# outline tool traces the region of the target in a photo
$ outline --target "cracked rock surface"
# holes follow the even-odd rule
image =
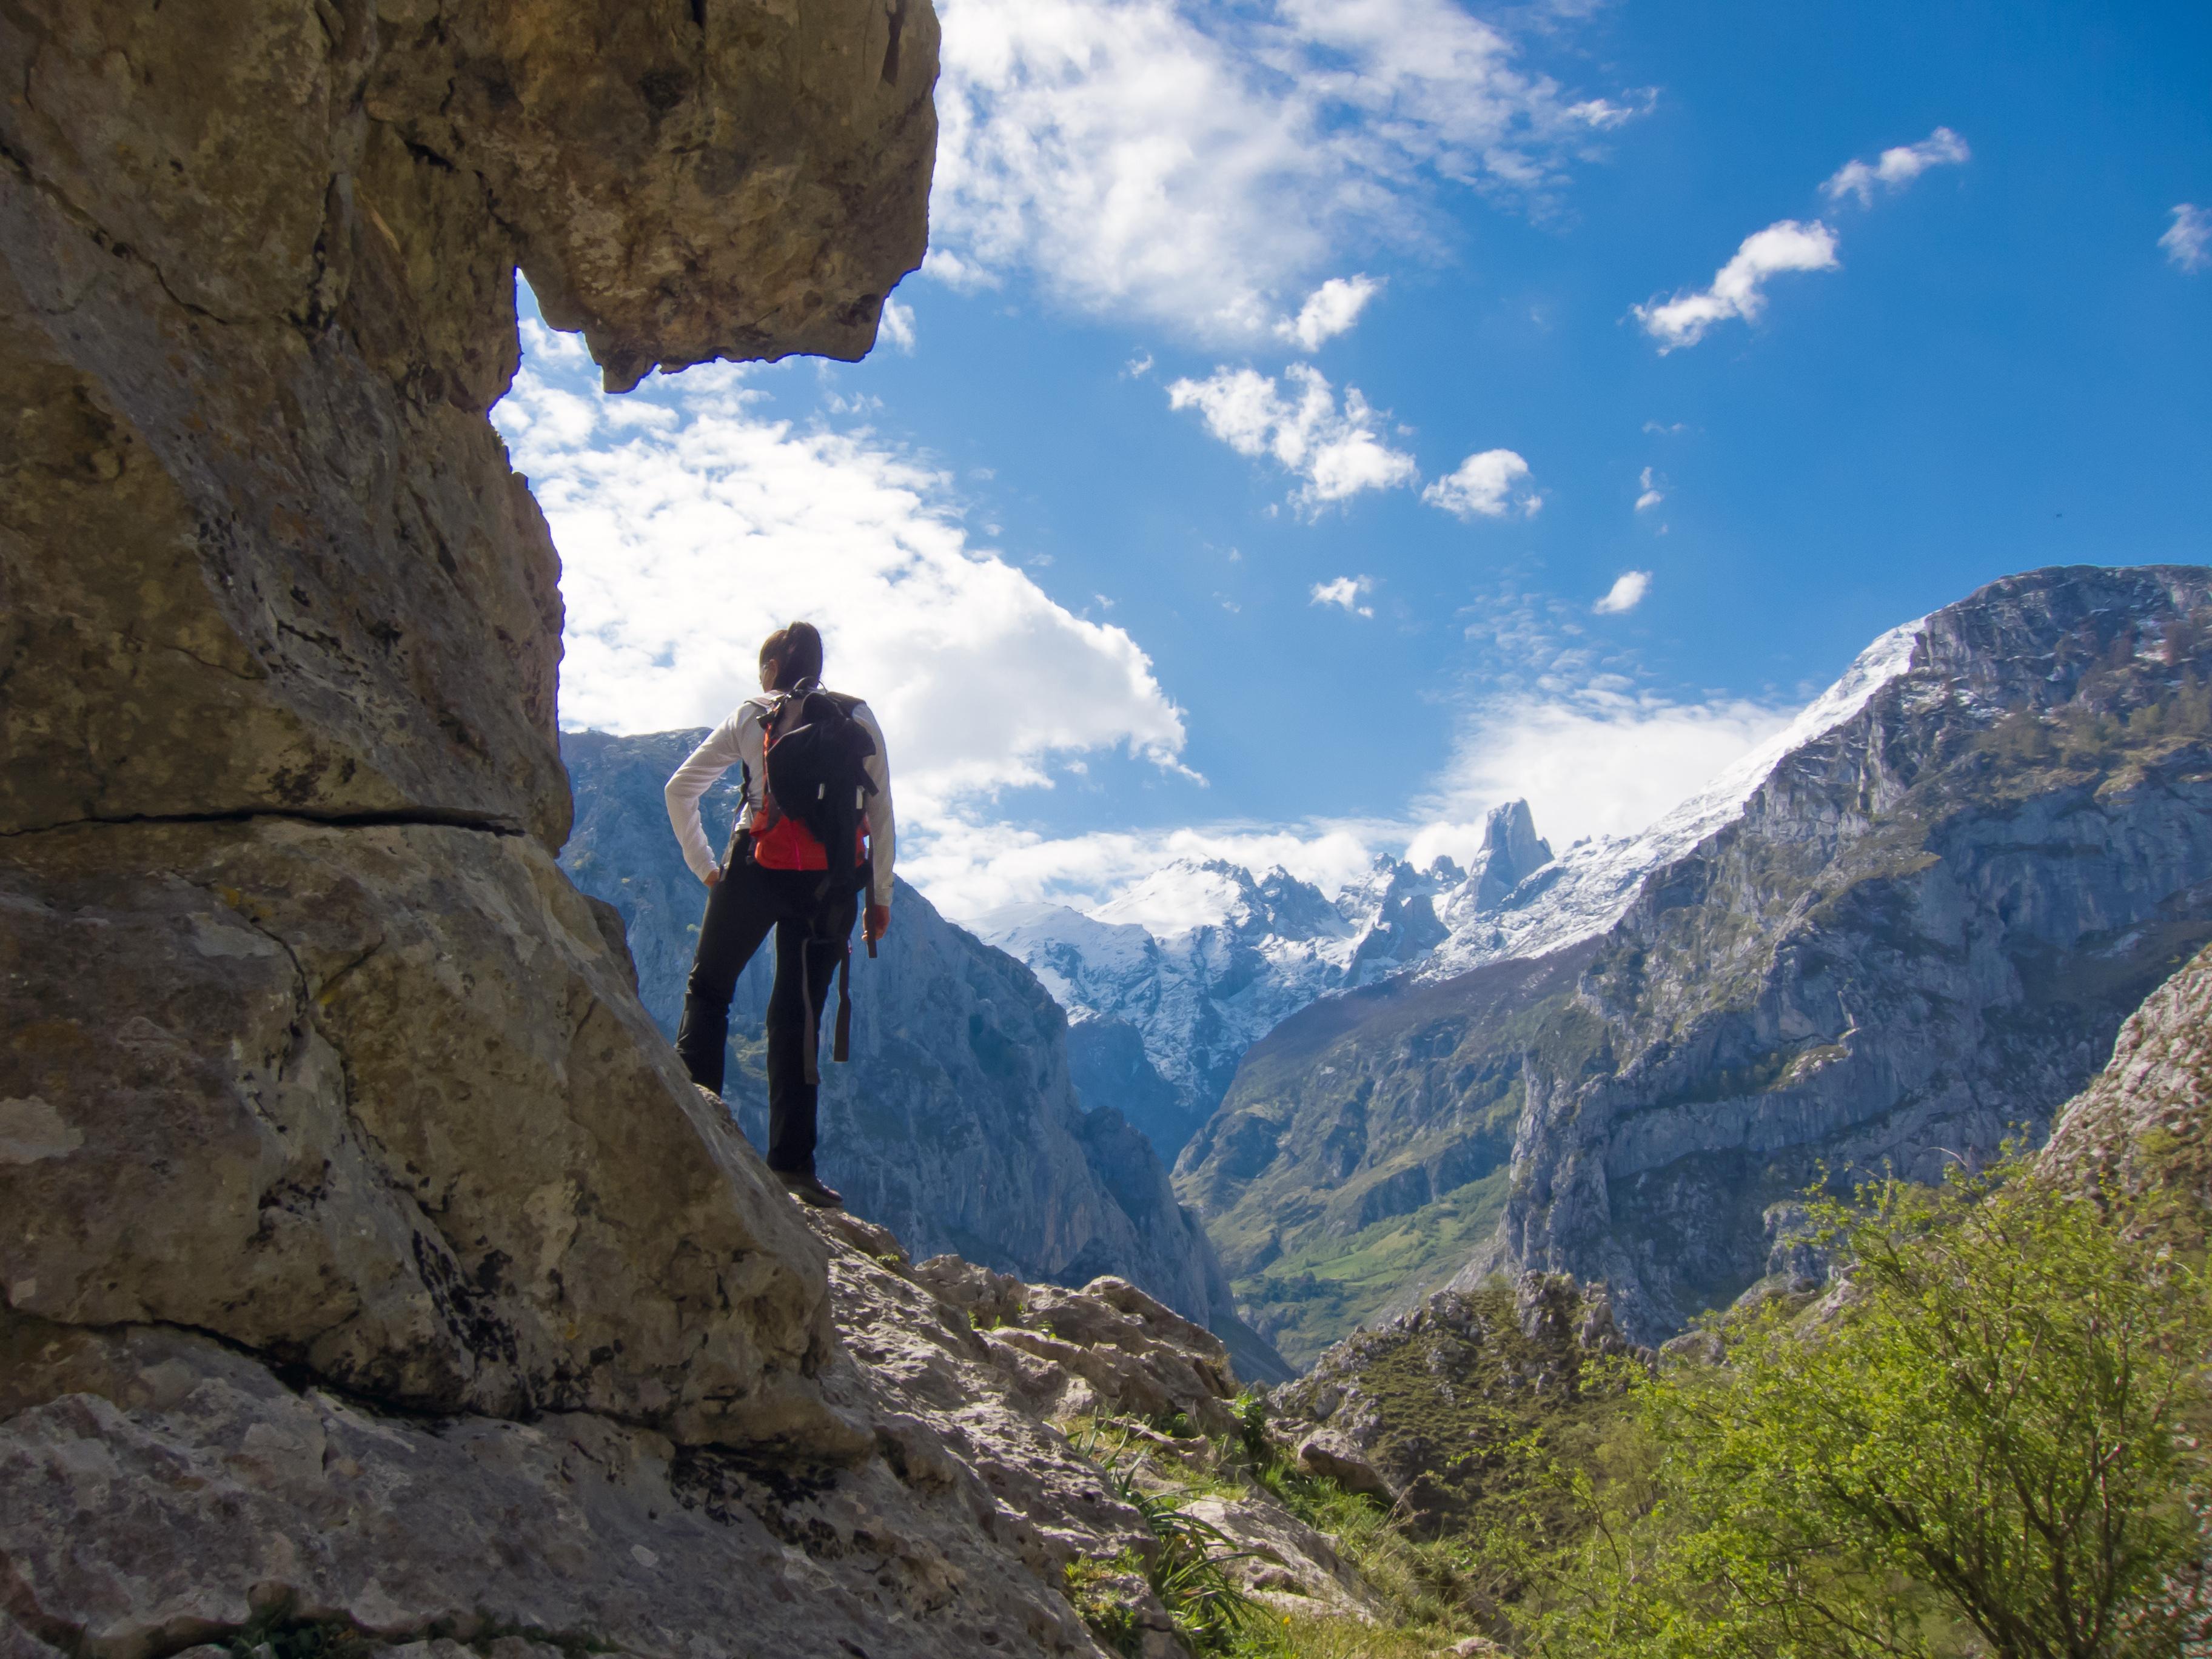
[[[23,0],[0,17],[0,1280],[10,1310],[60,1325],[189,1329],[386,1407],[514,1416],[584,1409],[694,1444],[746,1445],[849,1459],[871,1443],[821,1395],[829,1331],[823,1256],[720,1114],[705,1109],[642,1012],[620,942],[553,865],[572,811],[554,730],[562,616],[556,551],[486,413],[515,369],[517,266],[558,324],[582,328],[613,386],[710,357],[866,350],[888,290],[924,252],[937,24],[922,0],[828,0],[793,9],[706,0],[322,0],[159,8],[114,0]]]
[[[173,1326],[132,1322],[91,1328],[0,1310],[0,1557],[10,1575],[0,1651],[18,1659],[62,1651],[102,1659],[153,1659],[301,1626],[349,1634],[381,1659],[542,1659],[580,1645],[627,1653],[925,1659],[1102,1653],[1059,1588],[1067,1562],[1152,1548],[1141,1519],[1054,1422],[1071,1413],[1175,1412],[1211,1421],[1236,1387],[1218,1340],[1118,1280],[1077,1291],[1033,1286],[945,1257],[909,1267],[892,1235],[848,1216],[808,1214],[828,1261],[838,1340],[820,1372],[824,1395],[867,1437],[866,1450],[842,1462],[697,1444],[591,1409],[550,1410],[525,1422],[477,1412],[394,1414],[356,1395],[279,1374],[234,1345]],[[1242,1547],[1256,1589],[1295,1604],[1358,1609],[1367,1593],[1327,1540],[1256,1493],[1200,1506]],[[1052,1331],[1048,1350],[1016,1339]]]

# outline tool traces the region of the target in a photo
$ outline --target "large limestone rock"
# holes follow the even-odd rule
[[[805,1382],[827,1346],[821,1254],[724,1117],[690,1089],[632,998],[588,905],[528,839],[443,827],[336,828],[265,817],[233,823],[77,827],[26,838],[0,870],[0,1279],[13,1309],[65,1324],[156,1324],[206,1331],[362,1395],[413,1408],[520,1414],[584,1407],[655,1425],[686,1442],[837,1431]],[[118,859],[142,873],[129,885],[113,879]]]
[[[115,0],[31,0],[0,14],[0,401],[9,426],[0,448],[0,1275],[9,1310],[63,1327],[205,1332],[307,1381],[389,1407],[514,1417],[589,1410],[685,1445],[742,1444],[849,1459],[871,1443],[823,1392],[830,1346],[823,1256],[743,1145],[673,1066],[599,919],[551,862],[571,816],[553,719],[561,624],[557,558],[486,414],[515,368],[514,270],[523,267],[555,319],[583,328],[612,386],[709,357],[866,350],[889,288],[920,261],[933,135],[934,17],[921,0],[837,0],[782,9],[726,0],[343,0],[155,8]]]
[[[445,1419],[385,1415],[361,1399],[283,1381],[252,1357],[204,1334],[150,1323],[88,1328],[0,1310],[0,1560],[10,1576],[0,1651],[29,1659],[58,1650],[97,1659],[148,1659],[203,1644],[204,1659],[249,1639],[307,1651],[345,1638],[377,1659],[550,1659],[557,1652],[963,1659],[980,1654],[1104,1656],[1062,1590],[1069,1563],[1143,1557],[1158,1547],[1139,1514],[1058,1425],[1068,1414],[1173,1413],[1211,1422],[1237,1386],[1217,1340],[1126,1285],[1107,1279],[1080,1292],[1037,1288],[945,1257],[912,1268],[892,1235],[848,1216],[808,1214],[829,1265],[839,1346],[820,1373],[825,1397],[868,1437],[868,1454],[845,1464],[683,1443],[612,1412],[560,1408],[525,1422],[471,1412]],[[1325,1540],[1256,1492],[1202,1508],[1234,1540],[1254,1589],[1297,1607],[1356,1611],[1373,1597]],[[1152,1435],[1163,1455],[1212,1455],[1206,1440]],[[1165,1632],[1165,1614],[1133,1577],[1136,1609]]]

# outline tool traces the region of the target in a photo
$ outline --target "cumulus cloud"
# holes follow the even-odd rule
[[[1222,860],[1259,872],[1279,866],[1333,895],[1370,866],[1378,848],[1397,844],[1389,826],[1314,823],[1291,826],[1230,823],[1162,830],[1105,831],[1054,837],[1018,825],[976,821],[961,824],[955,831],[918,836],[911,848],[902,834],[900,850],[901,872],[927,893],[933,903],[957,921],[971,921],[1013,903],[1054,902],[1088,910],[1121,897],[1170,863]]]
[[[1651,572],[1632,570],[1620,575],[1605,594],[1594,604],[1592,610],[1600,614],[1622,614],[1634,609],[1647,594],[1651,580]]]
[[[1848,162],[1823,185],[1822,191],[1831,203],[1839,203],[1846,198],[1854,198],[1863,207],[1872,204],[1877,187],[1890,194],[1902,190],[1922,173],[1933,167],[1963,164],[1971,159],[1971,149],[1961,137],[1948,127],[1939,126],[1925,139],[1917,143],[1885,149],[1873,164],[1855,159]]]
[[[911,355],[916,341],[914,313],[911,308],[894,298],[887,298],[883,308],[879,332],[883,339],[902,353]]]
[[[1369,578],[1346,576],[1312,586],[1310,603],[1315,605],[1336,605],[1348,612],[1364,617],[1372,617],[1372,608],[1359,603],[1360,598],[1371,590],[1372,583]]]
[[[1362,274],[1348,278],[1328,278],[1308,297],[1297,317],[1280,319],[1275,325],[1275,333],[1311,354],[1325,342],[1352,329],[1365,305],[1382,287],[1381,282]]]
[[[1517,798],[1528,799],[1538,829],[1559,851],[1582,836],[1638,833],[1787,724],[1796,711],[1741,699],[1685,702],[1634,690],[1620,680],[1601,678],[1586,685],[1547,695],[1525,695],[1485,704],[1467,720],[1429,807],[1431,819],[1409,838],[1408,855],[1423,866],[1442,854],[1464,861],[1480,844],[1483,818],[1490,807]]]
[[[1205,380],[1179,379],[1166,388],[1172,409],[1197,409],[1211,434],[1243,455],[1269,458],[1304,482],[1291,497],[1294,505],[1310,514],[1364,490],[1404,486],[1418,479],[1418,468],[1412,456],[1387,445],[1378,432],[1379,417],[1357,388],[1346,387],[1340,408],[1329,381],[1309,364],[1291,364],[1280,381],[1249,368],[1220,368]]]
[[[1532,517],[1541,508],[1542,496],[1525,486],[1531,472],[1526,459],[1512,450],[1498,448],[1469,455],[1455,471],[1432,483],[1424,490],[1422,500],[1466,520],[1479,516],[1500,519],[1512,514]]]
[[[2212,266],[2212,210],[2187,203],[2177,204],[2172,210],[2172,223],[2159,240],[2159,246],[2165,250],[2169,262],[2185,272],[2195,274]]]
[[[970,285],[1027,271],[1066,304],[1162,323],[1198,340],[1245,343],[1266,336],[1291,295],[1352,249],[1430,243],[1431,203],[1440,186],[1462,185],[1524,204],[1550,200],[1599,136],[1633,113],[1628,104],[1577,96],[1522,65],[1510,40],[1451,0],[1265,0],[1254,7],[1210,7],[1178,0],[944,0],[939,145],[933,196],[930,276]]]
[[[1279,824],[1224,823],[1162,831],[1109,831],[1056,837],[1014,825],[973,821],[902,845],[902,870],[951,916],[969,920],[1015,902],[1052,902],[1085,910],[1118,901],[1116,919],[1172,920],[1127,915],[1131,891],[1172,861],[1224,860],[1258,872],[1279,866],[1334,895],[1387,852],[1425,867],[1441,855],[1467,863],[1480,845],[1487,810],[1509,799],[1528,799],[1540,831],[1561,852],[1582,836],[1638,833],[1788,724],[1795,711],[1744,700],[1682,702],[1630,690],[1626,682],[1601,678],[1590,683],[1486,702],[1463,720],[1450,760],[1403,817]]]
[[[1637,306],[1633,312],[1647,332],[1658,341],[1661,353],[1697,343],[1714,325],[1730,318],[1755,319],[1765,304],[1764,286],[1773,275],[1787,272],[1838,269],[1836,234],[1823,222],[1785,220],[1749,235],[1705,289],[1678,293],[1670,300]]]
[[[1656,507],[1664,500],[1664,492],[1655,484],[1653,467],[1646,466],[1641,470],[1639,476],[1639,494],[1634,503],[1634,510],[1643,512]]]
[[[525,325],[526,365],[495,415],[562,548],[567,620],[560,696],[562,724],[635,732],[716,723],[757,686],[751,669],[759,639],[793,617],[812,618],[824,629],[832,683],[843,677],[879,711],[900,781],[902,813],[922,823],[1002,789],[1049,785],[1055,766],[1093,750],[1121,749],[1172,770],[1185,743],[1183,714],[1159,685],[1147,656],[1125,630],[1077,617],[993,550],[970,546],[947,478],[858,432],[805,431],[762,413],[761,370],[711,364],[617,398],[601,395],[580,345],[533,322]]]

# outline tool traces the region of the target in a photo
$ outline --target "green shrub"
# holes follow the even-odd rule
[[[1819,1206],[1831,1253],[1850,1262],[1850,1293],[1835,1310],[1796,1317],[1771,1308],[1730,1328],[1723,1366],[1676,1366],[1638,1391],[1638,1423],[1650,1454],[1642,1477],[1584,1491],[1593,1522],[1560,1582],[1579,1582],[1580,1595],[1542,1618],[1531,1634],[1542,1653],[1640,1659],[1840,1659],[1985,1653],[1997,1659],[2168,1659],[2212,1637],[2203,1524],[2211,1489],[2196,1434],[2204,1422],[2212,1309],[2198,1273],[2123,1227],[2094,1199],[2056,1189],[2014,1164],[1933,1189],[1893,1182],[1866,1191],[1860,1207]]]

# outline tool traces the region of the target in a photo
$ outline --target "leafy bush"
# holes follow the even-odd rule
[[[2196,1435],[2206,1419],[2205,1354],[2212,1348],[2212,1304],[2198,1273],[2118,1223],[2092,1197],[2057,1190],[2016,1164],[1933,1189],[1893,1182],[1867,1190],[1859,1207],[1818,1206],[1828,1249],[1851,1264],[1841,1303],[1796,1319],[1771,1308],[1729,1329],[1724,1364],[1677,1366],[1638,1391],[1638,1420],[1653,1455],[1640,1477],[1583,1488],[1592,1525],[1559,1582],[1580,1582],[1580,1596],[1540,1620],[1529,1634],[1544,1654],[1647,1659],[1842,1659],[1982,1653],[2004,1659],[2167,1659],[2212,1638],[2212,1589],[2203,1531],[2212,1487]]]

